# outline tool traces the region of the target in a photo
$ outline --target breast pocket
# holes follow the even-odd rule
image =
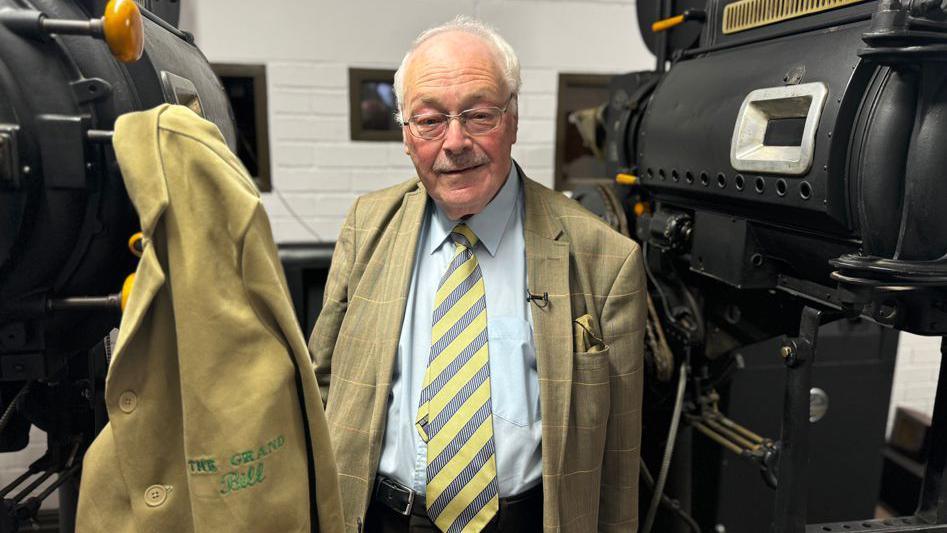
[[[531,329],[528,322],[518,317],[510,316],[500,316],[488,320],[488,334],[492,406],[494,416],[517,426],[524,427],[540,421],[538,381]]]
[[[602,425],[607,421],[607,417],[610,407],[610,376],[608,356],[611,349],[606,345],[597,345],[586,351],[574,352],[573,399],[572,406],[576,425],[586,428],[594,428]]]

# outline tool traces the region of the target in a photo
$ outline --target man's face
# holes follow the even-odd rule
[[[415,137],[405,128],[403,133],[405,150],[412,160],[420,178],[430,195],[451,219],[458,220],[464,216],[479,213],[492,199],[505,182],[512,164],[511,149],[516,140],[517,117],[509,111],[502,115],[499,127],[488,134],[473,136],[468,134],[458,120],[450,120],[445,137],[435,140],[427,140]],[[414,115],[436,112],[454,114],[476,107],[504,107],[511,95],[504,82],[493,49],[478,37],[462,32],[449,32],[432,37],[414,52],[406,69],[403,114],[406,119]]]

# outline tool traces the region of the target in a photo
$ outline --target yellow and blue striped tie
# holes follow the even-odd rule
[[[421,437],[427,444],[427,478],[426,501],[429,515],[439,529],[447,533],[481,531],[498,511],[498,498],[487,335],[487,319],[484,283],[477,258],[473,250],[479,238],[465,225],[460,223],[452,230],[451,237],[455,244],[455,253],[435,295],[431,352],[424,377],[416,425]]]

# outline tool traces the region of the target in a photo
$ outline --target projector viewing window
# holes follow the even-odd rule
[[[378,141],[402,141],[402,129],[395,119],[397,110],[393,86],[394,70],[349,68],[350,125],[351,140]]]
[[[806,118],[804,117],[793,117],[789,118],[778,118],[770,119],[766,126],[763,143],[764,146],[800,146],[802,142]]]
[[[267,107],[266,71],[264,65],[236,64],[211,64],[212,68],[219,78],[230,101],[236,124],[237,147],[236,154],[255,181],[261,192],[272,191],[271,183]]]
[[[812,163],[815,146],[815,137],[828,90],[824,82],[812,82],[803,84],[765,88],[753,90],[745,97],[737,115],[731,140],[730,155],[731,166],[737,171],[774,173],[798,176],[807,173]]]

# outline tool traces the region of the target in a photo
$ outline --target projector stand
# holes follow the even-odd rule
[[[942,356],[931,427],[930,445],[918,508],[913,516],[806,525],[807,469],[809,446],[809,412],[812,366],[815,360],[818,328],[823,318],[822,311],[805,306],[802,313],[798,337],[785,339],[779,354],[784,358],[787,369],[776,493],[774,522],[771,529],[773,533],[847,533],[862,531],[881,533],[906,532],[947,533],[947,484],[944,476],[947,465],[947,336],[942,337],[941,352]]]

